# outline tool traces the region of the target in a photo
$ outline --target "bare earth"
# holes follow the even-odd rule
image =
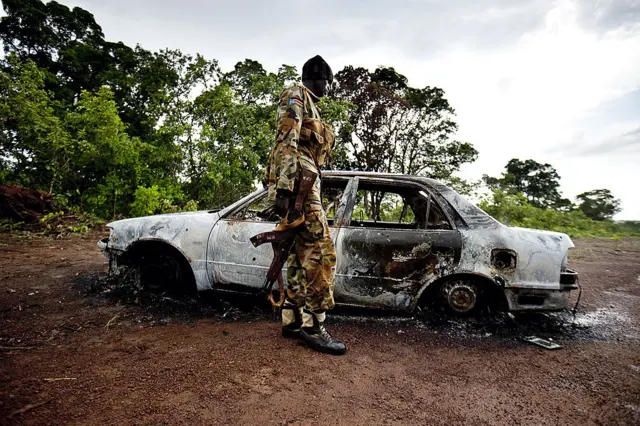
[[[106,261],[95,245],[101,235],[73,236],[61,239],[27,238],[0,233],[0,424],[274,424],[301,425],[330,424],[539,425],[640,424],[640,241],[578,240],[569,265],[581,273],[582,303],[574,325],[570,314],[499,316],[488,319],[450,320],[440,318],[374,317],[373,313],[347,312],[331,316],[329,330],[348,343],[348,354],[340,358],[314,353],[295,342],[280,339],[278,325],[265,310],[243,311],[212,296],[186,303],[124,295],[105,284]],[[520,337],[531,334],[551,337],[565,348],[552,352],[523,342]]]

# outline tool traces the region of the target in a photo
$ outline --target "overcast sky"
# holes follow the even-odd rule
[[[320,53],[336,72],[347,64],[372,68],[382,65],[392,66],[408,77],[412,86],[441,86],[455,109],[460,128],[458,138],[473,143],[480,153],[478,161],[463,168],[460,176],[479,179],[483,173],[497,176],[512,157],[550,163],[560,172],[562,193],[571,198],[586,190],[608,188],[623,202],[623,210],[616,219],[640,219],[640,16],[640,0],[464,0],[271,1],[260,0],[58,0],[69,6],[81,6],[94,14],[107,39],[150,49],[172,48],[217,59],[224,71],[245,58],[256,59],[273,72],[284,62],[301,68],[306,59]]]

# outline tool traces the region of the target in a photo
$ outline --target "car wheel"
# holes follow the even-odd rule
[[[482,293],[474,281],[467,279],[455,279],[444,283],[440,290],[440,294],[443,304],[450,313],[461,316],[467,316],[478,312],[481,306]]]
[[[170,254],[162,253],[149,253],[141,256],[138,260],[135,267],[137,283],[145,290],[154,293],[179,293],[183,277],[183,273],[181,264],[175,257]]]

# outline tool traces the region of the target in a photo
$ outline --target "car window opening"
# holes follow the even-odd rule
[[[451,225],[437,203],[425,191],[421,191],[411,188],[361,184],[357,193],[354,207],[351,217],[350,226],[359,227],[391,228],[402,229],[452,229]]]
[[[281,219],[273,212],[273,203],[268,201],[267,190],[260,194],[260,195],[228,217],[228,219],[236,221],[241,220],[245,221],[268,222],[277,222]],[[326,212],[329,224],[332,226],[336,211],[344,194],[348,180],[331,181],[327,180],[322,182],[322,188],[321,193],[323,206]]]

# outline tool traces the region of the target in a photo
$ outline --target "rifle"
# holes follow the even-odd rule
[[[317,178],[318,174],[309,170],[302,169],[299,178],[299,188],[293,208],[289,210],[286,217],[279,223],[273,231],[257,234],[249,239],[255,248],[267,242],[271,243],[274,254],[271,264],[267,272],[266,278],[261,290],[261,297],[267,296],[267,298],[274,307],[281,307],[285,301],[284,288],[284,280],[282,274],[282,269],[287,258],[295,244],[295,236],[303,229],[305,218],[303,209],[304,203]],[[277,279],[279,286],[279,292],[278,301],[275,300],[272,288]]]

